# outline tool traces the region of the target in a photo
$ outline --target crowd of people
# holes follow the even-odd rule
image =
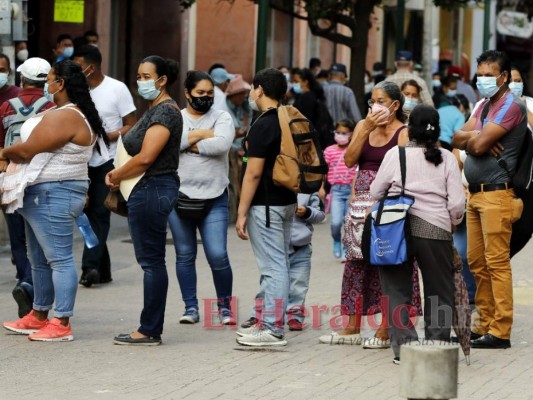
[[[347,84],[347,66],[337,63],[324,72],[319,59],[312,59],[308,68],[268,68],[256,73],[251,83],[217,63],[207,71],[189,71],[183,84],[186,107],[180,107],[169,93],[179,74],[177,62],[154,55],[143,59],[137,69],[137,92],[149,108],[137,119],[132,95],[126,85],[104,74],[95,31],[81,38],[59,35],[52,65],[42,58],[29,58],[22,45],[17,54],[21,88],[7,84],[11,69],[8,57],[0,55],[0,170],[4,172],[2,198],[18,280],[12,294],[18,305],[19,320],[2,323],[7,330],[27,335],[33,341],[73,341],[71,323],[78,284],[85,287],[112,282],[112,260],[106,245],[111,215],[104,202],[117,191],[128,206],[127,218],[136,259],[143,271],[143,304],[139,328],[113,338],[117,345],[159,345],[163,331],[168,284],[165,250],[167,231],[170,227],[176,254],[176,272],[184,306],[181,324],[197,324],[201,319],[197,295],[196,263],[198,230],[213,278],[220,321],[225,325],[238,324],[232,307],[233,273],[227,247],[228,227],[233,220],[238,237],[250,241],[259,270],[259,286],[249,318],[237,329],[237,343],[246,346],[286,346],[285,327],[296,332],[305,328],[305,299],[310,283],[313,226],[330,216],[333,258],[344,263],[340,304],[345,323],[342,329],[319,337],[320,344],[362,343],[364,349],[393,349],[395,363],[400,363],[400,345],[419,339],[410,319],[424,314],[426,340],[450,341],[454,294],[454,246],[459,254],[471,302],[480,313],[480,323],[471,329],[473,348],[508,348],[513,320],[511,257],[531,238],[530,203],[516,195],[512,181],[525,139],[533,125],[533,99],[527,96],[523,75],[501,51],[486,51],[478,57],[475,87],[465,82],[461,68],[451,66],[435,74],[429,87],[417,72],[411,52],[398,51],[394,71],[387,75],[381,62],[365,77],[365,111]],[[316,127],[329,171],[319,191],[311,194],[298,194],[274,183],[272,172],[282,139],[278,107],[287,103],[294,106]],[[346,231],[349,219],[360,232],[371,206],[385,195],[403,192],[415,198],[408,220],[412,238],[413,259],[401,266],[375,267],[362,257],[360,241]],[[83,218],[87,218],[99,244],[85,243],[79,281],[73,255],[74,221],[84,233]],[[361,338],[362,316],[382,313],[381,324],[371,338]],[[405,148],[405,183],[401,174],[399,148]],[[422,274],[423,300],[419,279]]]

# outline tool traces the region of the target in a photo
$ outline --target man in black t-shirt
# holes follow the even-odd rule
[[[277,112],[277,108],[287,89],[287,83],[283,74],[277,69],[266,69],[256,73],[249,97],[251,109],[262,112],[250,129],[246,139],[246,155],[243,160],[243,176],[240,200],[236,225],[237,234],[241,239],[250,240],[261,275],[260,282],[260,293],[256,296],[255,315],[243,324],[238,332],[237,342],[242,345],[253,346],[283,346],[288,343],[284,339],[284,328],[285,312],[289,289],[289,263],[288,259],[291,227],[296,205],[296,194],[285,188],[274,184],[272,180],[272,172],[275,160],[280,151],[281,133]]]

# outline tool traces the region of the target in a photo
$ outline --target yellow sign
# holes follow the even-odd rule
[[[54,9],[54,22],[84,23],[84,0],[55,0]]]

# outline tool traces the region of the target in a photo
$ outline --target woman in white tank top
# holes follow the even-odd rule
[[[86,79],[79,65],[67,59],[54,65],[50,71],[44,88],[45,96],[56,103],[58,107],[28,120],[21,128],[21,142],[1,151],[0,158],[19,164],[28,164],[27,170],[35,172],[33,178],[26,181],[22,208],[17,210],[25,219],[28,251],[31,262],[34,285],[34,297],[33,310],[26,316],[16,321],[3,323],[6,329],[23,334],[29,334],[29,339],[37,341],[68,341],[73,340],[69,319],[73,314],[77,283],[77,274],[73,256],[73,221],[82,214],[88,186],[88,175],[87,164],[92,154],[93,145],[98,140],[99,151],[106,152],[107,138],[94,104],[91,99]],[[53,306],[55,317],[49,320],[47,315]]]

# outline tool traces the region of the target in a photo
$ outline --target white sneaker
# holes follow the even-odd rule
[[[390,339],[384,340],[380,338],[374,337],[370,338],[365,338],[363,341],[363,346],[362,344],[363,349],[386,349],[391,347]]]
[[[324,335],[319,338],[319,342],[323,344],[338,345],[360,345],[362,340],[360,334],[341,335],[337,332],[334,331],[329,334]]]
[[[260,347],[269,346],[283,346],[287,345],[287,341],[282,338],[284,337],[274,334],[270,329],[254,329],[251,333],[243,336],[239,336],[236,340],[238,344],[246,346]]]
[[[259,326],[257,324],[249,327],[244,328],[240,327],[238,331],[236,331],[237,336],[241,337],[249,335],[253,333],[254,331],[259,330],[260,330]]]

